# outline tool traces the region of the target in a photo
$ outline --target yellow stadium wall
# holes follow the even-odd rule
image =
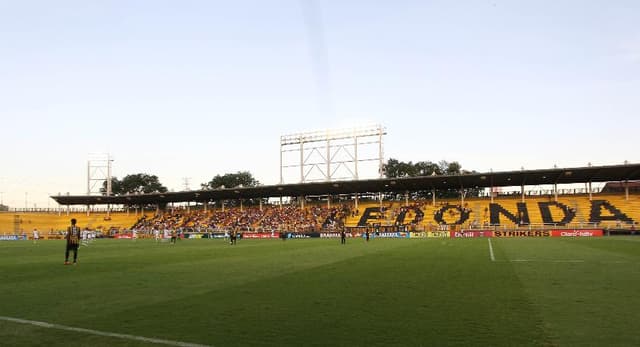
[[[93,230],[97,229],[101,229],[106,231],[112,228],[131,228],[137,221],[141,217],[132,213],[128,215],[125,213],[111,213],[109,217],[104,213],[91,213],[88,217],[86,213],[72,213],[67,216],[66,213],[59,215],[55,213],[41,213],[33,212],[25,213],[3,212],[0,215],[0,234],[13,234],[15,229],[15,216],[18,216],[20,221],[19,228],[21,233],[25,232],[30,238],[34,228],[37,228],[41,235],[46,235],[52,231],[66,230],[69,225],[72,218],[76,218],[78,227],[84,228],[87,227]]]
[[[627,200],[624,194],[595,194],[592,202],[587,195],[567,195],[557,197],[559,203],[575,211],[575,217],[570,221],[571,225],[598,222],[600,226],[607,227],[617,226],[618,220],[613,215],[610,208],[616,209],[636,223],[640,221],[640,194],[631,194]],[[491,224],[491,202],[489,198],[472,198],[465,200],[463,206],[460,200],[449,199],[445,200],[437,200],[435,207],[430,201],[409,201],[410,205],[417,203],[421,204],[420,208],[424,215],[423,220],[417,225],[426,227],[437,226],[439,221],[450,225],[459,224],[467,226],[473,223],[480,225]],[[360,202],[358,209],[359,214],[355,216],[349,216],[346,221],[346,226],[356,227],[364,214],[370,209],[370,217],[367,221],[368,224],[373,223],[392,224],[396,221],[397,211],[406,203],[384,201],[382,205],[388,209],[381,218],[378,218],[379,202]],[[554,197],[544,196],[525,197],[526,214],[531,225],[540,225],[545,222],[539,203],[551,203],[555,201]],[[494,204],[498,204],[505,211],[516,217],[520,217],[518,204],[523,202],[519,195],[512,197],[500,197],[494,199]],[[602,220],[591,219],[591,207],[598,201],[606,201],[606,207],[601,207],[599,214]],[[549,211],[553,221],[561,221],[566,213],[559,207],[551,205]],[[515,223],[501,211],[496,213],[496,205],[492,214],[499,216],[499,225],[513,226]],[[470,210],[468,218],[461,223],[461,213],[457,206]],[[416,213],[411,209],[405,217],[403,224],[410,224]],[[440,218],[436,217],[438,210],[443,212]]]

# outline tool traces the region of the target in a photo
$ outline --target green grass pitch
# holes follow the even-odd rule
[[[94,330],[216,346],[540,346],[639,346],[640,336],[636,329],[640,323],[640,238],[611,237],[587,239],[491,239],[495,261],[490,258],[488,239],[375,239],[367,244],[361,239],[350,239],[345,246],[335,239],[277,240],[241,240],[234,247],[221,240],[181,240],[175,245],[147,240],[98,240],[88,247],[81,247],[78,266],[63,266],[64,241],[41,241],[36,245],[28,241],[0,242],[0,315]],[[142,346],[150,343],[33,326],[0,320],[0,346],[68,346]]]

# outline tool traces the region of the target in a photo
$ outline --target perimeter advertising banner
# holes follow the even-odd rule
[[[316,232],[310,232],[308,233],[286,233],[286,238],[294,239],[305,238],[318,238],[320,237],[320,233]]]
[[[27,236],[25,234],[24,236],[20,235],[0,235],[0,241],[12,241],[23,240],[27,240]]]
[[[341,238],[340,233],[336,232],[321,232],[320,234],[319,232],[319,237],[324,238]],[[359,237],[365,233],[353,232],[347,232],[346,235],[347,238],[355,237]],[[371,233],[370,236],[373,237],[373,233]]]
[[[573,230],[570,229],[566,230],[551,230],[551,237],[603,237],[603,230],[599,229],[587,229]]]
[[[280,236],[281,235],[277,232],[273,232],[275,233],[243,233],[242,236],[243,239],[264,239],[279,238]]]
[[[492,231],[485,231],[481,230],[467,231],[464,230],[460,231],[450,231],[450,236],[448,237],[455,238],[469,238],[486,237],[490,237],[494,236],[494,232]]]
[[[494,234],[495,237],[503,238],[516,237],[551,237],[551,230],[517,230],[515,231],[495,231]]]
[[[448,231],[431,231],[427,232],[410,232],[409,235],[410,238],[449,238],[450,236],[450,232]]]
[[[409,238],[411,233],[407,232],[380,232],[378,233],[373,233],[372,232],[371,237],[376,238]]]
[[[429,231],[431,232],[427,232],[426,235],[429,238],[449,238],[450,236],[450,232],[448,231]]]

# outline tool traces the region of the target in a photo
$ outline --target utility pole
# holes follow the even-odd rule
[[[184,177],[183,180],[184,189],[185,191],[189,191],[190,189],[190,183],[191,177]]]

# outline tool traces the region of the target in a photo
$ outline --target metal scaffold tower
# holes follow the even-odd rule
[[[378,164],[376,177],[383,177],[382,167],[384,163],[383,136],[387,134],[386,129],[381,125],[363,127],[309,132],[281,136],[280,143],[280,183],[285,184],[285,171],[292,169],[299,169],[299,182],[327,181],[351,179],[358,180],[362,175],[360,164],[367,162]]]
[[[105,195],[110,196],[112,193],[112,178],[111,176],[113,159],[110,154],[89,154],[88,164],[87,185],[87,195]],[[106,182],[106,187],[104,187],[104,182]]]

